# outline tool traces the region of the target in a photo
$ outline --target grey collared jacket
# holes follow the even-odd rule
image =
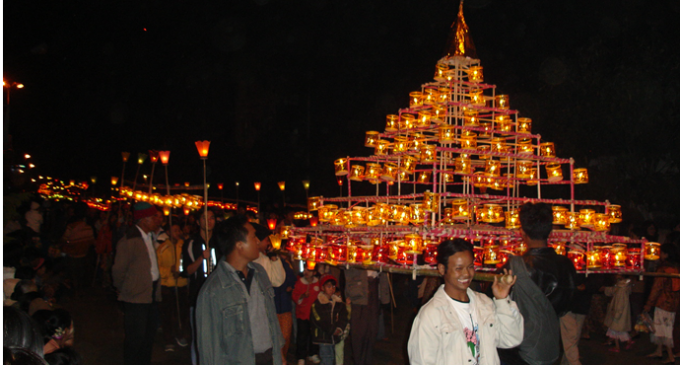
[[[218,365],[255,364],[255,360],[247,301],[242,284],[237,277],[230,272],[224,261],[220,260],[219,264],[205,282],[199,293],[196,310],[197,335],[199,356],[201,365]],[[274,303],[274,292],[267,275],[262,266],[252,262],[248,264],[254,274],[258,286],[252,285],[250,290],[261,290],[265,298],[266,318],[261,318],[268,321],[271,338],[274,365],[282,365],[281,349],[283,345],[283,340]]]

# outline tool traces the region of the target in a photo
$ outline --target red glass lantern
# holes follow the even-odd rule
[[[169,161],[169,159],[170,151],[158,151],[158,154],[162,164],[165,165],[167,165]]]
[[[207,159],[209,151],[210,141],[205,140],[207,141],[196,141],[195,144],[197,148],[199,155],[201,159]]]
[[[267,224],[269,229],[273,231],[276,227],[277,221],[276,219],[267,219]]]
[[[156,163],[158,161],[159,157],[159,151],[153,150],[149,150],[149,157],[152,163]]]

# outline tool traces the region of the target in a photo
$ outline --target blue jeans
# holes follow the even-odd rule
[[[323,365],[332,365],[334,364],[335,356],[335,345],[331,344],[319,344],[319,354],[321,362],[320,364]]]

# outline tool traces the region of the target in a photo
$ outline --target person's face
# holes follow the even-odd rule
[[[249,223],[247,223],[243,226],[248,230],[248,234],[246,238],[246,242],[242,242],[242,250],[243,256],[247,258],[250,261],[254,260],[259,258],[259,240],[255,234],[255,228]]]
[[[212,211],[208,211],[208,231],[212,231],[215,225],[215,217],[213,212]],[[200,229],[205,229],[205,215],[201,215],[199,222],[200,224]]]
[[[154,223],[156,226],[156,230],[163,225],[163,216],[162,212],[159,211],[158,210],[154,216],[153,215]]]
[[[182,231],[179,225],[173,225],[171,228],[171,235],[173,239],[177,240],[182,238]]]
[[[269,237],[267,237],[259,242],[259,250],[262,252],[266,252],[268,249],[271,243]]]
[[[309,269],[305,267],[305,268],[303,272],[303,276],[308,279],[311,279],[314,273],[314,271]]]
[[[445,289],[449,295],[455,298],[454,294],[460,294],[465,293],[467,289],[470,285],[474,277],[475,272],[474,263],[474,259],[472,253],[468,251],[460,251],[449,257],[448,262],[448,268],[446,269],[442,263],[437,266],[444,279]]]
[[[336,289],[336,285],[334,281],[330,280],[325,283],[324,284],[322,289],[324,293],[325,293],[329,296],[333,295],[335,293]]]

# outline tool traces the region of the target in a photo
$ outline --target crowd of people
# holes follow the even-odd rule
[[[374,364],[373,350],[382,322],[381,306],[391,301],[390,282],[383,272],[318,264],[314,269],[300,264],[284,251],[274,250],[269,237],[285,225],[294,225],[293,210],[265,216],[280,221],[275,231],[259,224],[256,215],[242,207],[236,213],[213,210],[192,215],[169,217],[151,203],[121,204],[101,212],[82,203],[59,203],[32,199],[19,206],[16,224],[5,224],[4,261],[4,357],[22,364],[82,364],[82,358],[74,349],[76,325],[61,300],[82,297],[87,287],[98,286],[115,294],[123,309],[124,364],[150,364],[155,338],[161,327],[164,352],[174,352],[179,347],[190,347],[192,365],[236,363],[275,364],[344,364],[346,347],[351,349],[352,364]],[[546,204],[526,204],[520,209],[521,235],[529,250],[524,255],[511,257],[493,284],[473,281],[475,270],[472,243],[461,239],[445,240],[438,246],[437,269],[442,277],[408,279],[407,294],[416,314],[407,347],[410,364],[555,364],[580,364],[579,339],[604,330],[612,352],[630,350],[640,333],[631,325],[641,321],[654,330],[650,340],[659,347],[651,355],[671,364],[680,348],[676,313],[680,304],[680,279],[665,277],[645,278],[597,275],[577,275],[572,263],[546,244],[552,228],[552,212]],[[659,262],[647,262],[646,270],[680,274],[679,231],[674,229],[664,241]],[[636,238],[658,234],[653,224],[629,228],[626,234]]]

